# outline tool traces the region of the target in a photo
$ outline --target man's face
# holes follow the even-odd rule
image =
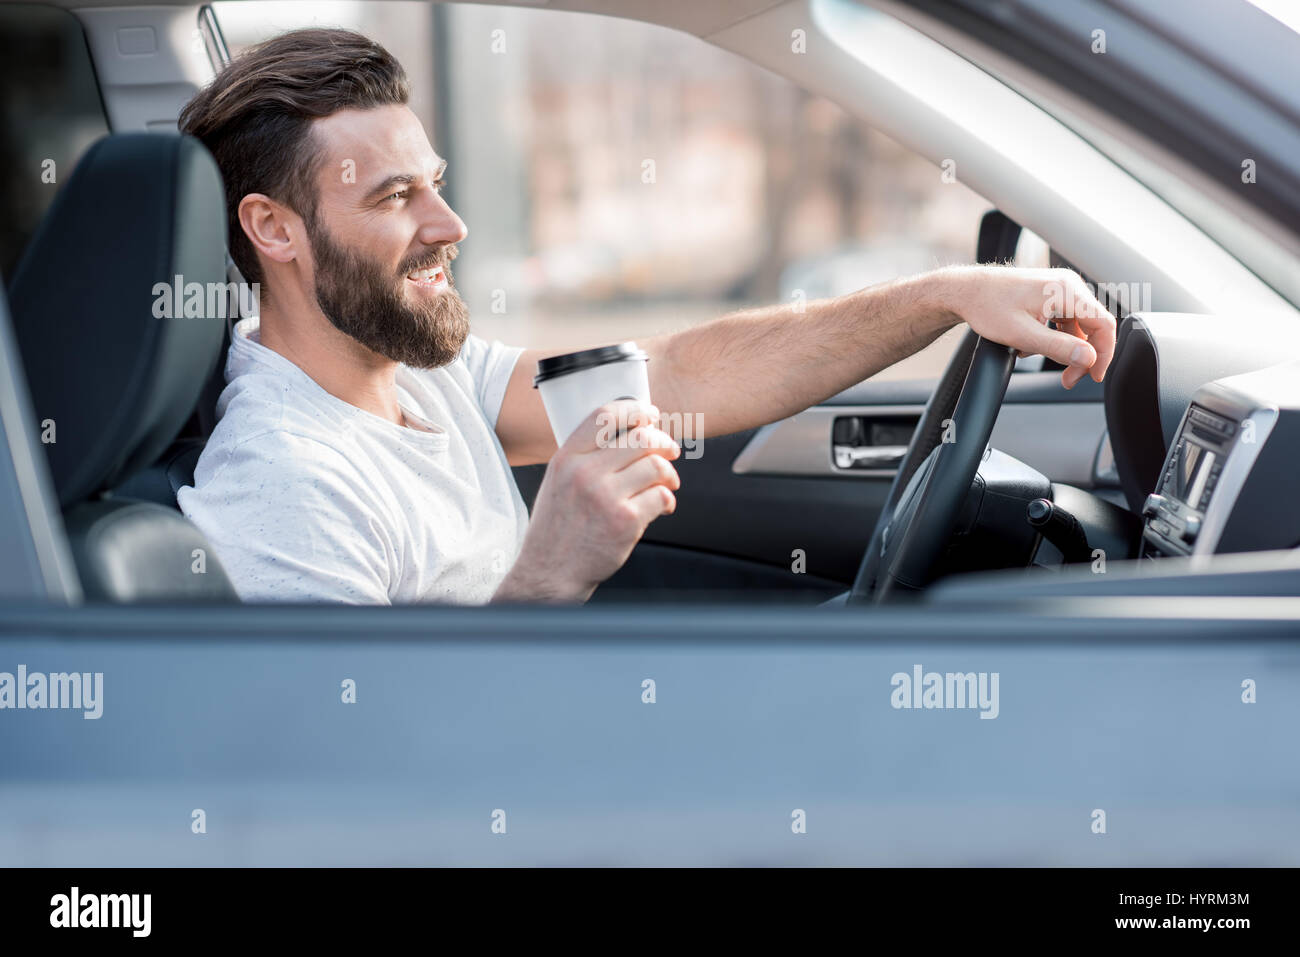
[[[469,333],[468,309],[454,287],[449,265],[468,230],[438,193],[445,162],[435,154],[417,117],[403,105],[366,110],[346,110],[315,122],[314,133],[326,157],[319,179],[317,215],[305,221],[312,249],[314,294],[321,310],[335,327],[376,353],[415,368],[443,367],[455,359]]]

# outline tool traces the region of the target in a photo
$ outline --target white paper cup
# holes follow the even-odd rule
[[[563,446],[582,422],[601,406],[614,400],[631,398],[650,403],[650,393],[647,368],[648,356],[631,341],[618,345],[586,350],[539,360],[533,386],[539,390],[557,445]]]

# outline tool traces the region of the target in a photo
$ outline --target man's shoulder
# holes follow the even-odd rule
[[[351,471],[347,442],[349,430],[346,421],[322,408],[304,408],[301,403],[293,401],[287,385],[277,376],[255,373],[241,376],[226,387],[234,392],[225,399],[223,411],[199,458],[195,471],[195,486],[215,478],[218,473],[234,463],[283,478],[298,474],[318,474],[322,469]]]
[[[269,527],[285,521],[299,521],[308,513],[321,520],[330,514],[349,525],[378,521],[386,527],[393,519],[382,495],[376,493],[376,479],[361,462],[361,457],[348,454],[335,439],[278,426],[240,434],[219,425],[195,464],[193,483],[178,490],[177,501],[183,514],[199,524],[214,540],[224,533],[218,529],[257,522]]]

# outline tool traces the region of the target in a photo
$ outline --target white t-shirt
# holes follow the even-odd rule
[[[225,370],[226,385],[217,404],[218,423],[196,465],[194,486],[183,486],[176,495],[181,511],[204,532],[244,601],[323,601],[361,604],[435,601],[479,605],[488,602],[516,559],[530,518],[494,429],[510,375],[522,349],[469,336],[459,357],[446,367],[427,371],[400,365],[396,374],[397,397],[407,420],[422,430],[395,424],[329,394],[291,360],[260,344],[257,316],[236,323]]]

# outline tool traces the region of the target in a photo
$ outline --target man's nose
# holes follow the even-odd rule
[[[417,237],[422,244],[429,246],[450,243],[458,243],[465,239],[468,231],[466,225],[439,194],[431,193],[431,200],[422,211],[421,223]]]

